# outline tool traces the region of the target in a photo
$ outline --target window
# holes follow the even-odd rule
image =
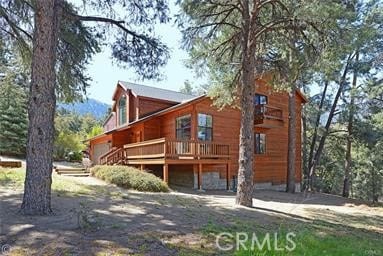
[[[265,154],[266,152],[266,135],[261,133],[255,133],[254,140],[255,138],[255,144],[254,142],[255,150],[255,154]]]
[[[254,99],[254,104],[257,105],[266,105],[267,103],[267,96],[258,94],[255,94]]]
[[[191,139],[191,115],[189,114],[177,118],[176,121],[176,135],[177,139],[182,139],[187,140]]]
[[[212,117],[211,115],[203,114],[198,114],[198,126],[197,135],[199,140],[206,141],[212,141]]]
[[[124,95],[120,98],[118,106],[119,117],[118,119],[119,121],[119,125],[125,124],[127,120],[126,111],[127,111],[126,106],[126,96]]]

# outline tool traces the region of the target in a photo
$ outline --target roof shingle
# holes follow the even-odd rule
[[[127,89],[129,89],[139,96],[140,96],[159,99],[164,100],[175,102],[181,102],[195,98],[196,98],[196,96],[183,93],[170,90],[143,85],[133,83],[129,82],[119,81],[119,83]]]

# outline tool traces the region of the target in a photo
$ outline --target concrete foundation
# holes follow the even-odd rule
[[[263,189],[270,190],[281,191],[285,191],[286,189],[286,184],[273,185],[270,181],[269,183],[256,183],[254,187],[256,189]],[[295,191],[297,192],[301,192],[301,185],[300,183],[296,183],[295,187]]]
[[[202,175],[202,189],[215,190],[225,190],[226,188],[226,179],[224,178],[220,178],[220,176],[219,172],[208,172],[204,171]],[[194,174],[194,188],[197,189],[198,189],[198,174]]]

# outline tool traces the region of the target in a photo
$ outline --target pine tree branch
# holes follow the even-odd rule
[[[224,3],[221,1],[213,1],[212,0],[208,1],[209,4],[218,6],[229,7],[233,8],[241,12],[242,11],[240,7],[241,7],[241,1],[237,1],[237,4],[231,3],[233,1],[228,1],[228,3]]]
[[[84,21],[89,21],[107,23],[111,24],[116,26],[128,34],[136,38],[138,38],[145,41],[146,42],[150,43],[148,39],[148,38],[133,31],[129,29],[126,26],[122,25],[126,22],[122,20],[117,20],[109,18],[93,16],[84,16],[80,15],[70,12],[67,10],[65,10],[65,13],[73,18],[77,20]]]
[[[22,39],[24,42],[24,40],[19,32],[19,31],[25,35],[31,40],[32,40],[32,36],[26,31],[20,27],[16,25],[16,23],[12,21],[8,15],[5,10],[1,5],[0,7],[0,17],[4,17],[3,18],[8,24],[11,28],[18,39]]]
[[[272,4],[274,6],[276,4],[278,5],[288,13],[290,13],[290,12],[286,5],[279,0],[264,0],[263,2],[262,0],[258,6],[259,9],[261,9],[265,6],[269,4]]]
[[[10,36],[17,40],[17,36],[13,33],[9,31],[2,27],[0,27],[1,30]]]

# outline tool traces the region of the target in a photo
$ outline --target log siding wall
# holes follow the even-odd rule
[[[230,156],[231,160],[230,169],[230,179],[233,175],[237,175],[239,150],[240,111],[233,107],[227,107],[221,110],[213,106],[212,100],[208,98],[204,99],[195,103],[157,117],[154,117],[127,130],[115,132],[111,134],[112,142],[112,147],[120,147],[126,144],[131,143],[165,137],[171,139],[176,139],[175,122],[176,118],[187,114],[191,114],[192,121],[191,140],[197,139],[197,117],[198,113],[210,114],[213,118],[213,142],[230,145]],[[268,127],[258,125],[254,127],[254,133],[266,133],[266,154],[255,154],[254,169],[255,173],[254,180],[257,183],[266,183],[270,182],[274,185],[285,184],[287,173],[288,127],[288,94],[284,93],[272,92],[265,83],[261,82],[257,84],[256,93],[268,96],[268,105],[281,109],[283,112],[283,121],[279,121],[279,126]],[[130,120],[135,113],[141,117],[153,112],[170,107],[173,103],[144,98],[132,99],[133,95],[129,92],[129,114]],[[301,152],[301,110],[304,99],[297,94],[296,98],[297,102],[297,135],[296,183],[301,181],[301,169],[302,165]],[[202,167],[204,171],[218,171],[221,177],[226,177],[226,170],[225,165],[215,164],[207,164]]]

